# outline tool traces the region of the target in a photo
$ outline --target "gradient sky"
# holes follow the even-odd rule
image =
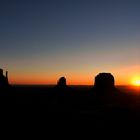
[[[68,79],[68,84],[93,84],[95,75],[101,72],[109,72],[113,74],[116,80],[116,84],[131,84],[131,79],[135,76],[140,76],[140,1],[131,0],[43,0],[0,0],[0,67],[9,71],[9,79],[10,83],[15,84],[55,84],[57,80],[60,76],[64,76]]]

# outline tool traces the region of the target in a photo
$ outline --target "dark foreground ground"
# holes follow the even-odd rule
[[[68,124],[74,123],[74,124],[78,123],[82,125],[85,124],[89,124],[97,128],[111,128],[115,127],[124,128],[132,128],[139,127],[140,117],[140,92],[139,88],[127,87],[117,87],[118,91],[117,94],[109,96],[94,96],[94,94],[91,90],[92,87],[88,86],[72,86],[69,88],[64,90],[56,89],[50,86],[14,86],[9,89],[1,91],[0,98],[1,108],[4,112],[1,111],[1,116],[8,118],[7,120],[14,118],[14,120],[19,120],[19,123],[22,124],[33,121],[34,125],[41,124],[47,125],[50,123],[55,124],[59,123],[58,127],[63,124]]]

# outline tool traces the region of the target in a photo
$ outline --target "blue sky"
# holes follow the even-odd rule
[[[87,0],[49,0],[44,1],[42,0],[12,0],[1,0],[0,3],[0,57],[0,61],[1,67],[9,70],[11,74],[10,76],[11,82],[16,83],[30,83],[34,77],[36,82],[49,83],[54,83],[56,78],[62,75],[66,75],[72,82],[79,78],[82,83],[93,80],[93,76],[100,72],[105,71],[113,73],[117,78],[118,83],[128,83],[125,78],[129,75],[122,75],[123,69],[128,69],[132,72],[127,73],[130,75],[133,73],[139,73],[140,69],[139,65],[140,41],[140,2],[133,0],[126,0],[122,1],[116,0],[94,0],[91,1]],[[82,74],[84,78],[80,78]],[[121,76],[121,78],[117,77]]]

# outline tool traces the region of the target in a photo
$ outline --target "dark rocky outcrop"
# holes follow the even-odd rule
[[[109,73],[100,73],[95,77],[95,81],[94,85],[96,89],[111,90],[115,88],[115,84],[114,86],[115,81],[113,75]]]
[[[6,70],[6,76],[4,76],[3,71],[3,69],[0,69],[0,88],[7,88],[9,86],[8,77],[8,72]]]
[[[61,79],[60,77],[57,83],[57,86],[62,87],[66,87],[66,78],[65,77],[61,77]]]

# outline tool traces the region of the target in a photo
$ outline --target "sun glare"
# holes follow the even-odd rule
[[[133,85],[136,86],[140,86],[140,77],[135,77],[132,82]]]

